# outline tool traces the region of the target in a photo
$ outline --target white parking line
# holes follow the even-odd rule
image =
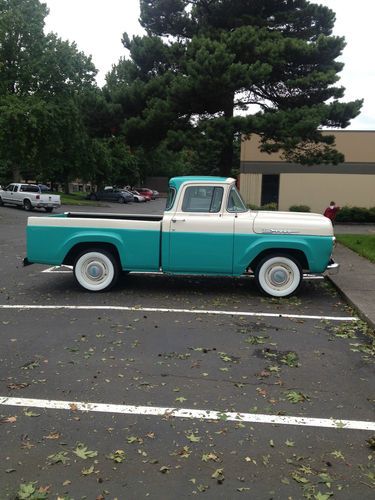
[[[67,266],[63,265],[65,266],[54,266],[41,271],[43,273],[52,273],[56,274],[57,273],[72,273],[73,267],[71,266]]]
[[[88,403],[73,401],[66,401],[4,397],[0,397],[0,405],[7,406],[14,406],[40,408],[46,409],[112,413],[151,416],[159,416],[167,418],[183,418],[203,420],[219,420],[237,422],[260,423],[282,425],[307,426],[313,427],[356,430],[375,431],[375,422],[349,420],[335,419],[327,419],[287,416],[282,416],[259,414],[214,411],[210,410],[182,409],[147,406]]]
[[[190,309],[159,308],[143,307],[113,306],[90,306],[60,305],[34,305],[36,304],[8,305],[0,305],[0,309],[33,310],[78,310],[117,311],[140,312],[178,313],[190,314],[207,315],[241,316],[248,317],[263,317],[286,318],[301,319],[324,320],[332,321],[353,322],[359,321],[359,317],[343,316],[324,316],[291,314],[259,312],[239,311],[212,310]]]

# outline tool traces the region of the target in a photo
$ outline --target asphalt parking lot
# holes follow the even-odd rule
[[[28,214],[16,208],[0,207],[0,498],[53,498],[68,499],[189,498],[200,494],[208,498],[301,499],[373,499],[375,486],[375,452],[372,443],[375,433],[374,401],[375,373],[365,326],[326,280],[305,281],[297,297],[281,300],[262,297],[251,279],[200,278],[137,274],[125,275],[111,292],[95,295],[79,290],[69,269],[54,270],[44,266],[21,267],[25,251],[25,225]],[[93,208],[63,207],[75,211],[88,211],[161,213],[165,200],[157,200],[146,204],[116,205]]]

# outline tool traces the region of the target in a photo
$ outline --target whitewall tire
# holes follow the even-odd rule
[[[290,256],[284,255],[270,255],[259,262],[255,272],[255,277],[258,285],[262,291],[268,295],[275,297],[286,297],[294,293],[300,286],[302,279],[302,268],[298,261]]]
[[[74,266],[74,275],[79,285],[88,291],[97,292],[108,290],[113,287],[117,280],[119,275],[119,268],[117,260],[111,253],[100,249],[97,250],[93,249],[83,252],[78,256]]]

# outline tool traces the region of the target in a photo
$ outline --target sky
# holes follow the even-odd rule
[[[51,11],[46,20],[46,32],[54,32],[63,39],[77,44],[78,49],[91,56],[96,67],[99,71],[97,78],[98,85],[102,86],[105,81],[105,75],[121,57],[128,56],[121,42],[122,34],[126,31],[130,36],[144,33],[138,21],[139,17],[139,0],[43,0]],[[374,38],[375,0],[358,0],[354,2],[347,0],[320,0],[316,2],[330,7],[336,14],[334,34],[345,37],[347,44],[341,59],[345,64],[339,84],[346,88],[343,102],[361,98],[365,100],[360,116],[353,120],[348,128],[354,130],[375,130],[375,57],[373,56]]]

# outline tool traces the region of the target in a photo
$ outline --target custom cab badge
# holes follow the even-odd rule
[[[296,231],[284,229],[263,229],[262,233],[267,234],[296,234],[300,233],[300,231]]]

